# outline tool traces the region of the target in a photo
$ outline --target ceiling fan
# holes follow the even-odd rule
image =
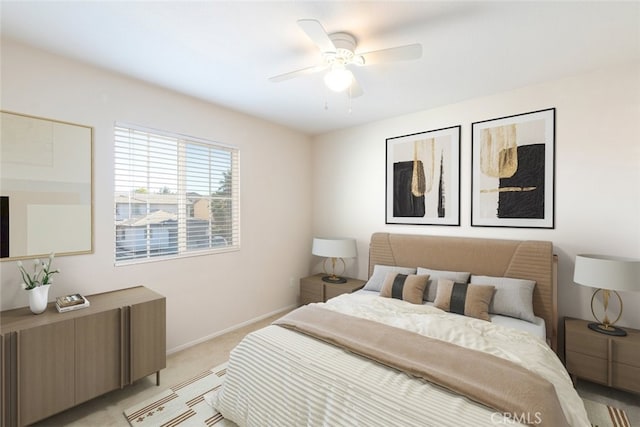
[[[327,33],[319,21],[312,19],[301,19],[296,22],[306,34],[322,52],[322,63],[316,65],[271,77],[270,81],[275,83],[310,74],[328,70],[324,77],[325,84],[332,90],[340,92],[350,89],[350,97],[361,96],[363,92],[352,73],[348,68],[353,65],[360,66],[365,66],[388,62],[417,59],[422,56],[422,46],[418,43],[362,53],[356,53],[357,42],[354,36],[345,32]]]

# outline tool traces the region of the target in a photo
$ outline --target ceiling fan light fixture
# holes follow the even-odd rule
[[[324,77],[324,81],[327,87],[331,90],[335,92],[341,92],[349,88],[352,83],[353,79],[353,75],[351,71],[346,69],[342,64],[334,64]]]
[[[355,98],[363,95],[363,91],[355,77],[346,67],[372,65],[389,62],[418,59],[422,57],[422,45],[418,43],[371,51],[356,55],[357,41],[352,34],[344,32],[327,33],[321,23],[314,19],[301,19],[297,21],[301,29],[316,46],[322,55],[322,62],[317,65],[282,74],[269,78],[273,82],[280,82],[305,75],[328,70],[324,77],[325,85],[331,90],[337,92],[343,92],[348,89],[349,98]]]

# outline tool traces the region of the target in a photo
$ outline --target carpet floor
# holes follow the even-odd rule
[[[222,384],[226,371],[227,363],[223,363],[215,368],[205,371],[186,381],[182,382],[155,396],[125,410],[124,414],[131,427],[148,427],[201,426],[232,427],[237,425],[226,420],[216,411],[211,406],[210,395],[216,391]],[[608,405],[586,399],[583,399],[588,414],[593,427],[632,427],[624,410]]]

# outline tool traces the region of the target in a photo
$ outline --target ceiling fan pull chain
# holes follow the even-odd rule
[[[324,98],[324,110],[327,111],[328,111],[329,108],[328,107],[327,89],[326,87],[325,87],[323,92]]]

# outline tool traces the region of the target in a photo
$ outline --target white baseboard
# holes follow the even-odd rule
[[[291,305],[286,307],[263,315],[246,321],[210,335],[203,337],[198,339],[167,350],[167,356],[180,351],[184,350],[193,346],[209,340],[251,324],[283,312],[288,311],[298,306],[296,305]]]

